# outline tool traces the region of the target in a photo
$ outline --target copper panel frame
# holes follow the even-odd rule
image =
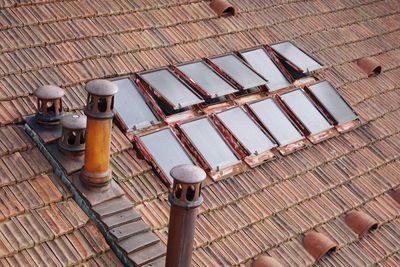
[[[240,173],[244,171],[245,167],[239,159],[237,162],[218,170],[212,170],[205,159],[199,151],[195,147],[191,142],[189,137],[185,133],[178,123],[177,128],[177,134],[181,142],[193,156],[199,164],[208,174],[211,178],[215,181],[235,175]],[[194,119],[190,121],[192,121],[204,118],[207,118],[215,129],[237,158],[241,158],[240,153],[239,155],[237,150],[233,147],[231,145],[225,137],[223,133],[216,127],[213,121],[207,116],[201,116]]]
[[[351,130],[356,128],[361,125],[361,121],[358,114],[357,113],[347,101],[338,93],[339,96],[347,105],[357,117],[356,119],[347,122],[342,124],[338,124],[338,123],[333,117],[311,92],[308,86],[314,85],[328,80],[323,79],[325,80],[320,80],[308,85],[304,86],[304,90],[314,104],[320,112],[324,114],[327,119],[331,122],[339,133],[343,133]]]
[[[135,80],[137,86],[140,93],[147,99],[149,104],[161,119],[163,121],[168,124],[175,124],[187,120],[191,119],[197,116],[201,110],[198,106],[203,103],[196,104],[191,106],[189,110],[170,115],[166,115],[151,95],[147,92],[146,88],[147,88],[156,95],[159,99],[165,103],[170,103],[167,105],[173,105],[169,101],[162,96],[158,91],[149,84],[142,78],[140,77],[140,73],[138,73]],[[199,95],[190,88],[190,86],[183,81],[173,73],[170,69],[166,68],[155,69],[150,71],[142,72],[141,73],[145,73],[165,69],[170,72],[192,92],[200,99],[203,99]]]
[[[244,62],[251,67],[249,63],[246,60],[241,54],[241,53],[248,52],[260,49],[262,49],[267,55],[275,65],[278,69],[288,81],[290,85],[286,87],[276,90],[274,91],[279,91],[286,88],[291,86],[291,85],[295,80],[281,63],[278,59],[273,51],[273,49],[267,45],[260,45],[262,46],[258,46],[246,49],[241,50],[236,52],[237,56],[241,58],[243,62]],[[270,91],[267,84],[266,87],[268,88],[268,92],[270,92]]]
[[[233,56],[239,60],[247,67],[263,80],[266,80],[245,61],[235,53],[231,52],[229,53],[223,54],[203,59],[206,64],[207,64],[219,74],[222,76],[237,88],[239,89],[238,93],[239,92],[246,90],[243,86],[238,83],[234,78],[230,76],[226,73],[224,71],[211,61],[211,59],[226,56],[232,55]],[[258,91],[245,94],[245,95],[256,94],[263,92],[269,92],[269,90],[266,85],[261,85],[256,87]],[[235,97],[238,97],[234,93]]]
[[[210,70],[227,83],[233,88],[238,90],[239,92],[242,88],[240,85],[235,82],[234,83],[228,79],[223,75],[211,66],[208,64],[206,60],[198,59],[200,60],[194,60],[187,62],[170,66],[171,70],[180,78],[206,98],[212,99],[212,97],[193,80],[179,69],[179,66],[185,65],[193,63],[202,62],[208,66]],[[231,94],[228,94],[224,96],[227,96]],[[202,105],[207,105],[203,103]],[[213,104],[208,104],[211,105]]]
[[[290,66],[295,70],[300,73],[302,73],[306,75],[319,73],[321,71],[327,68],[327,66],[305,51],[291,42],[289,41],[280,41],[282,42],[277,42],[270,45],[266,45],[275,56],[279,59],[283,61]],[[321,65],[321,68],[318,68],[320,69],[309,72],[310,73],[305,72],[292,62],[276,51],[270,46],[277,44],[284,43],[286,42],[289,42],[294,46],[316,62]]]
[[[187,148],[181,141],[177,133],[176,133],[175,129],[170,126],[164,126],[152,131],[148,131],[148,132],[133,136],[133,140],[134,144],[139,151],[143,157],[153,168],[156,172],[161,178],[165,185],[169,186],[167,187],[172,187],[172,185],[169,181],[168,177],[167,176],[160,167],[156,161],[151,155],[151,154],[147,149],[146,147],[140,139],[140,137],[154,133],[162,130],[169,129],[178,142],[182,145],[182,148],[187,155],[192,161],[193,163],[197,163],[195,159]]]
[[[285,106],[283,106],[279,101],[278,94],[273,94],[275,95],[268,96],[252,102],[247,103],[243,106],[245,110],[261,127],[267,134],[273,138],[270,139],[275,140],[278,146],[277,149],[282,155],[285,155],[295,151],[309,144],[309,143],[301,128],[299,126],[293,119]],[[250,107],[251,104],[264,100],[269,98],[272,99],[281,110],[288,119],[295,129],[299,132],[302,137],[302,139],[296,141],[290,144],[282,146],[277,142],[273,136],[257,117]],[[287,92],[293,91],[293,89],[286,88]]]
[[[151,73],[164,70],[168,72],[181,83],[183,84],[183,86],[199,99],[199,103],[190,105],[191,106],[197,105],[201,103],[200,102],[204,102],[204,99],[194,90],[192,88],[189,84],[178,76],[171,69],[167,67],[160,67],[162,68],[158,68],[140,72],[136,73],[136,78],[146,87],[159,99],[167,105],[173,110],[175,110],[174,107],[173,103],[172,103],[165,97],[154,87],[148,82],[141,75],[149,73]]]
[[[229,143],[230,147],[234,149],[241,160],[242,159],[248,165],[252,168],[257,166],[268,160],[272,159],[276,156],[275,149],[277,145],[275,141],[257,122],[252,115],[247,112],[243,107],[238,107],[243,110],[256,125],[275,145],[275,146],[270,149],[256,155],[250,155],[240,140],[233,135],[233,134],[215,114],[211,115],[210,118],[213,123],[223,136],[224,139]]]
[[[129,79],[136,87],[138,91],[142,96],[145,102],[158,120],[160,121],[155,123],[154,123],[150,126],[135,130],[128,130],[128,127],[119,115],[118,112],[114,112],[114,117],[117,122],[121,127],[124,133],[129,134],[133,134],[158,125],[162,124],[163,120],[163,116],[160,116],[160,110],[162,114],[163,113],[158,106],[155,101],[149,93],[136,81],[135,74],[130,75],[130,74],[121,76],[109,79],[109,81],[115,81],[123,79]]]
[[[295,114],[284,102],[281,98],[280,95],[275,98],[277,102],[287,114],[291,117],[295,124],[297,124],[298,128],[301,129],[303,135],[311,142],[315,144],[327,139],[328,139],[338,134],[332,122],[326,115],[327,114],[322,113],[318,107],[312,100],[306,92],[301,88],[296,88],[292,91],[297,90],[301,90],[304,94],[304,95],[311,103],[321,114],[327,121],[331,126],[330,128],[326,130],[316,134],[312,135],[309,131]]]

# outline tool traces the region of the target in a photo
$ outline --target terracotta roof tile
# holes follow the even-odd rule
[[[107,251],[109,248],[105,240],[96,227],[90,220],[84,227],[80,228],[80,231],[82,234],[86,239],[95,252],[96,254]]]
[[[56,237],[55,239],[48,242],[47,243],[48,246],[53,253],[63,266],[67,266],[75,264],[79,262],[80,258],[78,253],[72,245],[66,236]]]
[[[29,213],[21,215],[17,217],[16,217],[19,222],[29,234],[33,240],[35,244],[38,244],[50,239],[54,238],[54,234],[52,233],[50,229],[40,216],[36,213],[35,212],[33,213]]]
[[[60,201],[62,199],[62,195],[55,186],[47,175],[42,175],[30,180],[30,183],[39,196],[43,201],[43,202],[47,204]]]
[[[71,231],[72,231],[73,227],[71,225],[67,220],[62,214],[60,210],[54,205],[52,205],[37,210],[37,214],[41,217],[56,237],[62,235],[63,235]]]
[[[77,229],[85,225],[89,219],[85,213],[79,207],[76,203],[77,202],[70,200],[66,200],[68,201],[57,203],[57,207],[74,228]]]
[[[66,88],[64,103],[68,110],[79,110],[84,107],[86,95],[81,84],[89,79],[113,77],[151,68],[182,62],[289,39],[302,48],[311,53],[329,67],[316,76],[326,78],[336,86],[341,94],[361,116],[364,124],[359,128],[286,156],[264,164],[245,173],[206,186],[203,192],[205,199],[198,222],[194,266],[213,266],[242,263],[262,250],[268,250],[282,262],[288,265],[309,265],[313,263],[296,238],[300,231],[315,225],[339,241],[343,247],[318,264],[325,266],[352,265],[372,265],[390,255],[397,249],[390,232],[386,230],[355,242],[341,226],[340,214],[359,206],[385,220],[391,220],[396,211],[393,201],[379,195],[397,186],[399,136],[398,117],[398,80],[400,56],[397,39],[399,24],[399,6],[396,0],[380,2],[341,1],[293,2],[232,1],[239,12],[235,17],[217,18],[206,2],[190,1],[181,2],[123,1],[94,2],[90,5],[76,2],[40,1],[17,3],[8,0],[0,11],[1,36],[0,93],[0,125],[23,120],[22,116],[33,113],[35,102],[29,95],[41,84],[55,83]],[[38,155],[37,149],[22,152],[32,146],[26,139],[12,135],[16,140],[0,139],[0,155],[17,152],[0,160],[0,190],[9,192],[9,200],[3,196],[0,218],[5,218],[60,199],[59,193],[44,195],[34,185],[38,178],[32,178],[51,169]],[[118,181],[128,197],[146,219],[165,236],[168,213],[165,197],[168,189],[145,163],[136,158],[127,139],[119,132],[113,132],[112,151],[117,154],[115,159]],[[354,60],[370,55],[381,63],[384,71],[380,76],[368,78],[355,65]],[[68,217],[70,210],[63,210],[72,199],[54,206],[71,228],[79,228],[86,221],[80,215]],[[108,253],[84,264],[98,266],[118,265],[112,253]],[[32,253],[37,247],[10,258],[9,262],[42,262]],[[66,199],[71,194],[51,175],[45,184],[52,182]],[[275,224],[262,230],[267,233],[264,237],[258,230],[268,219]],[[76,254],[78,262],[87,255],[83,250]],[[389,222],[390,227],[377,229],[398,229],[398,224]],[[114,219],[108,223],[114,227],[122,222]],[[32,240],[46,240],[39,235]],[[234,254],[228,255],[233,248],[237,248]],[[254,243],[249,244],[246,234]],[[89,248],[97,242],[89,242]],[[266,238],[271,241],[256,240]]]
[[[41,198],[29,182],[30,181],[25,181],[23,182],[15,185],[9,186],[9,189],[18,201],[20,204],[17,205],[22,205],[25,210],[29,210],[37,208],[43,206],[44,204],[43,200]]]
[[[14,216],[24,211],[24,207],[21,204],[16,198],[14,194],[11,192],[9,188],[5,187],[4,187],[0,189],[1,192],[0,197],[0,203],[1,219],[3,220],[10,217]]]

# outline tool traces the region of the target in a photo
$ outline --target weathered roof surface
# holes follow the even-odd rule
[[[95,226],[72,198],[70,193],[56,175],[52,173],[50,164],[20,126],[5,126],[0,128],[0,145],[1,149],[0,166],[0,261],[2,266],[41,266],[45,265],[60,266],[83,264],[88,264],[93,261],[98,262],[100,266],[110,266],[107,264],[100,265],[102,262],[115,261],[116,257],[111,251],[105,240]]]
[[[21,121],[23,116],[34,112],[34,100],[31,94],[39,85],[54,84],[67,88],[64,102],[69,110],[82,109],[85,102],[83,83],[96,78],[109,78],[265,44],[289,40],[313,55],[328,67],[317,76],[333,83],[362,119],[363,125],[357,129],[284,157],[273,160],[247,172],[206,186],[203,191],[205,201],[199,217],[195,241],[196,246],[193,262],[194,266],[213,266],[243,263],[266,252],[286,265],[311,265],[315,261],[302,247],[302,234],[312,228],[324,233],[339,244],[338,250],[318,263],[322,266],[372,265],[378,262],[388,266],[397,266],[399,261],[400,237],[399,204],[391,198],[390,192],[400,184],[399,174],[400,126],[398,122],[400,102],[400,51],[399,47],[400,7],[398,0],[378,1],[355,0],[284,1],[230,0],[238,10],[236,17],[218,18],[209,7],[209,1],[98,0],[94,1],[8,1],[0,11],[0,71],[0,125]],[[113,156],[114,175],[146,222],[150,224],[162,240],[166,243],[168,216],[167,189],[146,163],[138,159],[131,147]],[[355,208],[363,210],[382,224],[376,231],[360,239],[344,223],[344,213]],[[383,73],[370,79],[353,61],[363,56],[370,56],[382,63]],[[17,168],[23,178],[27,176],[24,163]],[[19,159],[22,151],[4,157]]]

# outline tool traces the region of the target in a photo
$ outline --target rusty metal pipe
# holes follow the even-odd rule
[[[168,199],[171,204],[167,248],[166,267],[186,267],[191,266],[195,229],[198,209],[203,202],[203,198],[201,195],[201,183],[206,177],[205,172],[199,167],[192,165],[181,165],[174,167],[171,171],[171,175],[174,179],[174,182],[172,192],[169,194]]]

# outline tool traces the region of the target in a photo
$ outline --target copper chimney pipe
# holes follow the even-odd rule
[[[173,168],[170,173],[174,180],[172,191],[169,195],[168,199],[171,205],[167,246],[166,267],[186,267],[191,266],[195,228],[198,208],[203,203],[203,198],[201,195],[201,183],[206,177],[205,172],[199,167],[192,165],[180,165]]]
[[[89,82],[85,87],[88,94],[87,104],[84,111],[87,117],[86,136],[85,141],[85,156],[84,167],[80,175],[81,182],[90,189],[96,189],[103,188],[108,185],[111,179],[111,173],[109,165],[110,157],[110,143],[111,137],[112,121],[114,114],[113,110],[114,100],[114,95],[118,92],[118,87],[110,81],[104,80],[95,80]]]

